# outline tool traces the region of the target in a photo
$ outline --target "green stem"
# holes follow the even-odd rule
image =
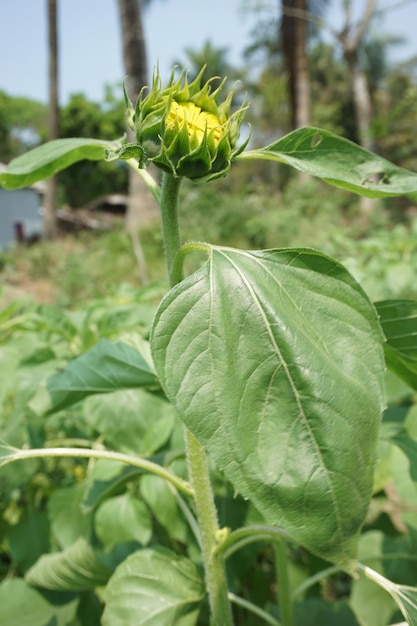
[[[145,183],[159,206],[161,197],[161,190],[157,182],[145,168],[140,168],[136,159],[129,159],[126,161],[132,169],[139,174]]]
[[[230,533],[224,540],[224,541],[218,544],[215,550],[215,555],[222,554],[225,560],[238,550],[246,545],[250,543],[261,541],[273,542],[284,538],[291,539],[288,533],[277,527],[258,524],[240,528]]]
[[[169,281],[171,288],[182,280],[182,271],[180,275],[174,275],[173,271],[175,258],[181,247],[181,243],[178,220],[178,195],[182,178],[176,178],[169,174],[165,173],[163,174],[160,204],[162,227],[162,233],[164,244],[166,263]]]
[[[282,626],[295,626],[291,593],[288,569],[288,561],[287,546],[284,540],[275,540],[273,546],[274,544],[278,589],[278,595],[281,618]]]
[[[216,509],[210,479],[207,459],[203,449],[197,440],[188,429],[185,429],[186,448],[189,472],[189,479],[195,494],[194,498],[197,516],[200,527],[202,550],[205,569],[207,590],[209,597],[214,626],[233,626],[230,603],[227,593],[227,583],[223,559],[221,555],[216,555],[215,550],[217,543],[217,535],[219,528]]]
[[[223,557],[214,553],[217,542],[219,527],[207,460],[204,450],[189,430],[184,428],[189,478],[193,490],[197,519],[200,530],[207,590],[210,603],[212,622],[214,626],[233,626],[231,608],[227,592],[227,584]],[[178,197],[181,180],[165,173],[163,178],[160,204],[162,224],[162,232],[170,287],[174,286],[182,280],[182,264],[175,264],[175,259],[181,247],[180,234],[178,222]]]
[[[10,452],[6,456],[2,450],[4,456],[0,456],[0,467],[12,462],[26,459],[56,457],[60,458],[69,457],[77,457],[103,459],[120,462],[132,466],[148,471],[166,480],[183,493],[190,496],[194,495],[193,490],[189,483],[167,470],[162,466],[142,458],[121,453],[109,451],[103,449],[97,450],[93,449],[71,448],[63,448],[47,447],[39,449],[18,449],[10,448]]]
[[[264,622],[273,626],[282,626],[281,622],[280,622],[270,615],[263,610],[252,603],[230,592],[229,592],[228,596],[231,601],[235,604],[244,608],[248,611],[261,618]]]

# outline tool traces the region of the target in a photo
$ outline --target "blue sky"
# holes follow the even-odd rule
[[[144,24],[150,70],[158,60],[163,75],[168,76],[171,65],[175,59],[184,59],[184,47],[199,49],[208,38],[216,46],[229,48],[229,62],[238,65],[242,63],[242,51],[250,40],[249,34],[256,21],[256,15],[241,8],[251,0],[154,0],[144,14]],[[104,83],[116,84],[124,78],[116,0],[58,0],[59,9],[60,63],[60,100],[65,103],[72,92],[83,92],[94,101],[102,99]],[[0,89],[12,95],[20,95],[43,101],[47,100],[47,59],[46,0],[2,0],[0,50]],[[408,44],[392,50],[395,60],[401,60],[417,54],[417,0],[378,0],[381,7],[394,5],[399,7],[390,11],[382,24],[382,31],[404,36]],[[343,0],[332,0],[333,9],[328,15],[328,22],[336,28],[341,22],[337,10]],[[277,8],[279,0],[269,0],[270,16]],[[359,8],[364,0],[355,0]]]

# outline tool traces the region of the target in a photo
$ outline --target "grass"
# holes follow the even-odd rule
[[[404,216],[415,214],[415,208],[401,209],[399,224],[398,211],[389,211],[382,202],[377,202],[372,220],[365,225],[360,215],[358,200],[355,196],[313,180],[301,185],[295,180],[289,182],[283,191],[271,194],[268,185],[243,183],[231,188],[223,180],[201,187],[185,182],[181,191],[180,221],[185,240],[200,240],[249,249],[294,246],[317,248],[345,263],[373,300],[394,297],[417,297],[417,218]],[[0,255],[0,270],[4,296],[8,299],[29,294],[36,300],[53,303],[64,308],[73,308],[91,298],[99,298],[118,290],[121,284],[141,286],[140,274],[128,233],[120,227],[100,235],[88,232],[26,247],[21,246]],[[142,230],[140,235],[150,282],[166,281],[165,267],[159,223]],[[201,258],[191,261],[190,270],[195,270]]]

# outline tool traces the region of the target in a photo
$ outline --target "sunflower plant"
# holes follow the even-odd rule
[[[123,159],[144,178],[159,204],[169,289],[156,310],[148,342],[96,345],[52,375],[30,401],[30,410],[39,415],[51,415],[95,394],[136,387],[174,409],[176,424],[182,424],[180,454],[138,455],[102,448],[59,447],[18,449],[3,445],[2,464],[38,457],[84,457],[110,461],[160,479],[177,504],[195,540],[188,554],[147,541],[105,576],[103,625],[109,626],[210,624],[232,626],[236,606],[248,613],[247,622],[288,626],[309,623],[297,611],[297,599],[315,584],[340,571],[358,586],[366,579],[379,586],[397,606],[410,626],[417,626],[417,588],[391,581],[361,560],[360,538],[380,476],[381,438],[413,457],[417,443],[402,424],[381,427],[386,402],[385,379],[387,368],[417,391],[417,303],[413,301],[373,302],[342,264],[317,250],[302,248],[242,250],[217,245],[213,242],[183,242],[178,217],[179,189],[184,177],[201,184],[226,175],[243,160],[264,159],[283,163],[334,185],[371,198],[417,192],[417,175],[402,169],[348,141],[322,129],[303,127],[260,149],[251,149],[249,139],[239,142],[247,104],[232,112],[232,91],[222,100],[224,81],[213,91],[210,80],[201,86],[201,73],[190,83],[184,71],[164,87],[156,70],[150,90],[143,90],[134,106],[126,97],[127,117],[135,142],[77,138],[55,140],[12,161],[0,181],[6,189],[22,187],[49,176],[78,160]],[[227,560],[237,551],[260,541],[270,545],[277,570],[277,602],[269,611],[234,593],[228,580]],[[68,591],[59,573],[64,564],[82,563],[83,573],[97,574],[97,551],[94,544],[73,546],[48,563],[56,577],[46,585],[41,565],[35,564],[27,579],[36,586]],[[220,481],[251,507],[252,520],[237,528],[220,524],[214,485]],[[298,550],[322,565],[314,575],[298,584],[288,558]],[[196,272],[185,276],[184,259],[198,251],[207,259]],[[146,168],[151,162],[163,171],[161,184],[152,178]],[[370,624],[363,615],[348,624]],[[72,582],[80,575],[74,566],[68,575]],[[144,488],[142,495],[148,504],[154,496]]]

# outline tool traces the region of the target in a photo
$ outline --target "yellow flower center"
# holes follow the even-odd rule
[[[171,107],[166,122],[167,127],[171,129],[175,129],[177,122],[180,127],[185,125],[187,129],[190,139],[195,137],[199,145],[202,142],[205,132],[211,133],[216,143],[220,142],[222,131],[220,121],[215,115],[202,110],[202,109],[191,102],[182,103],[180,104],[172,99]]]

